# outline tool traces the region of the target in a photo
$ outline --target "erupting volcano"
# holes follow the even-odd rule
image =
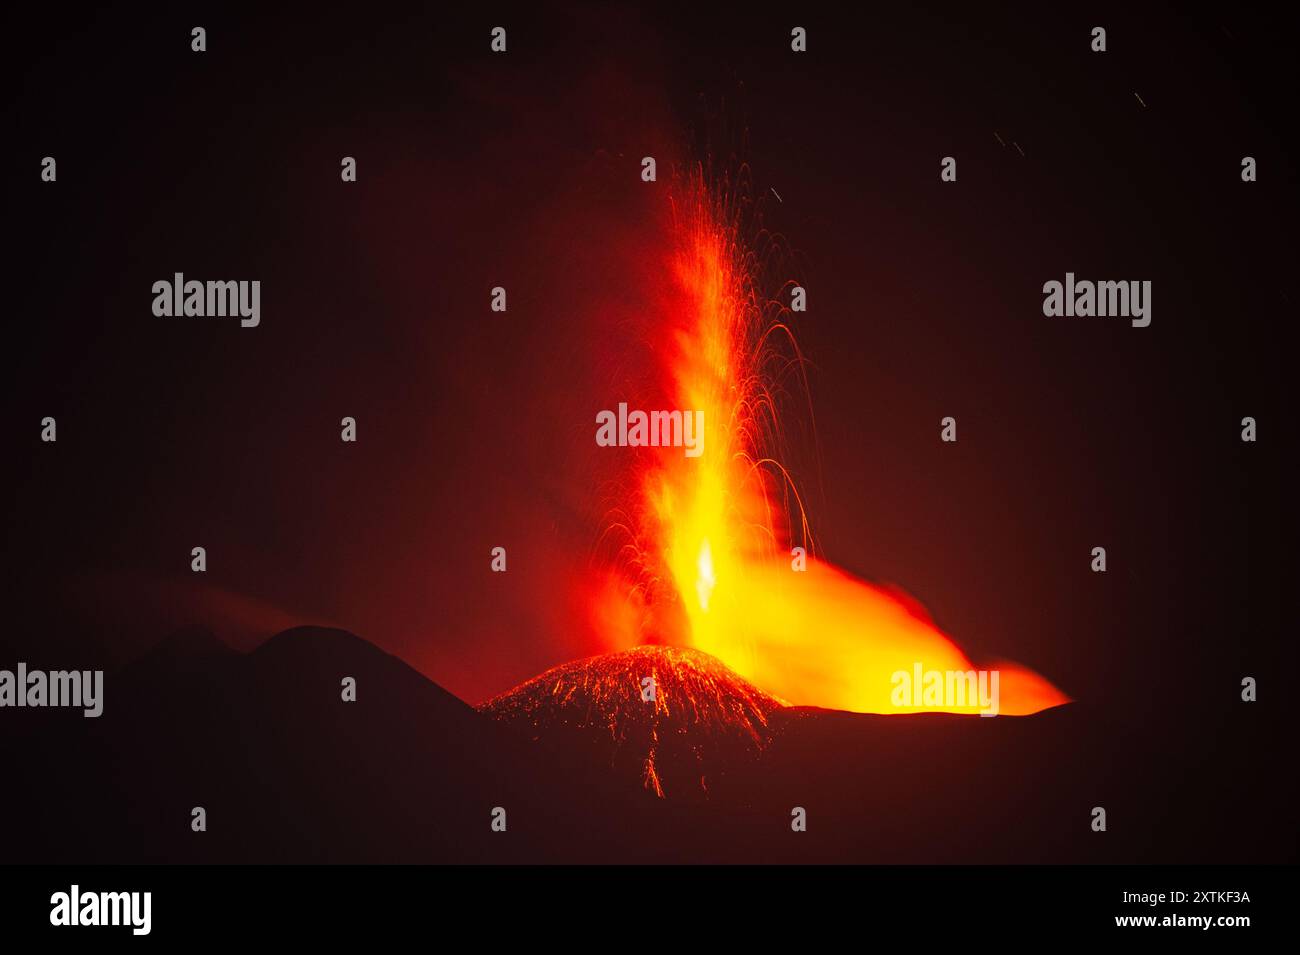
[[[793,303],[807,300],[805,290],[792,281],[765,282],[779,256],[778,243],[761,226],[744,182],[713,182],[698,169],[674,182],[664,212],[670,247],[664,250],[658,294],[648,304],[644,346],[655,358],[654,381],[624,384],[647,407],[666,408],[704,422],[700,455],[645,440],[620,449],[629,467],[613,491],[602,542],[605,574],[587,602],[610,646],[626,651],[564,664],[487,704],[486,709],[507,722],[522,723],[531,736],[553,735],[558,728],[611,741],[615,765],[629,757],[647,787],[663,795],[666,763],[703,789],[727,758],[762,749],[769,736],[768,716],[782,704],[889,714],[929,711],[968,713],[987,711],[978,700],[899,687],[923,673],[970,679],[996,670],[1001,693],[992,713],[1031,714],[1069,699],[1032,670],[1006,662],[976,665],[908,596],[868,584],[829,564],[817,552],[797,482],[782,461],[783,420],[790,391],[807,392],[803,361],[790,326]],[[660,680],[658,698],[644,701],[638,689],[652,675]]]

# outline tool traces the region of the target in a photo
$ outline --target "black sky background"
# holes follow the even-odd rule
[[[601,310],[635,306],[638,214],[656,187],[638,182],[639,156],[744,151],[769,225],[788,238],[811,305],[796,330],[808,361],[816,430],[791,422],[792,466],[812,493],[810,517],[826,557],[865,579],[901,584],[969,651],[1023,661],[1073,695],[1135,719],[1222,708],[1224,747],[1254,719],[1280,735],[1292,667],[1293,537],[1284,449],[1292,446],[1296,168],[1285,134],[1293,113],[1292,25],[1237,6],[1207,14],[1089,6],[1060,11],[596,9],[474,12],[356,10],[258,17],[175,9],[151,18],[23,12],[7,33],[6,216],[11,242],[4,378],[5,564],[11,619],[0,659],[54,668],[121,664],[170,631],[200,623],[243,647],[295,622],[341,625],[378,644],[472,703],[595,647],[574,622],[570,594],[593,542],[591,497],[609,463],[592,448],[590,417],[617,400],[607,356],[629,346]],[[178,270],[193,278],[262,279],[262,325],[154,318],[150,285]],[[1153,323],[1043,317],[1041,285],[1069,270],[1082,278],[1152,280]],[[1243,715],[1237,689],[1246,674],[1260,679],[1260,704]],[[200,587],[187,569],[192,545],[207,546],[210,570]],[[498,543],[510,548],[510,574],[491,576],[486,553]],[[491,26],[510,30],[506,57],[487,51]],[[510,289],[506,316],[487,311],[489,288]],[[359,183],[339,183],[341,156],[358,157]],[[358,418],[359,444],[339,442],[338,419]],[[809,53],[789,52],[790,26],[809,29]],[[938,442],[942,416],[958,418],[958,444]],[[957,157],[958,183],[939,183],[939,159]],[[1238,440],[1243,415],[1259,419],[1259,443]],[[39,182],[41,156],[58,158],[58,183]],[[192,25],[208,28],[208,53],[189,52]],[[1089,551],[1106,546],[1110,572],[1091,574]],[[39,420],[58,418],[58,444],[41,444]],[[1258,159],[1259,182],[1240,182],[1241,156]],[[1108,53],[1088,50],[1094,25],[1108,28]]]

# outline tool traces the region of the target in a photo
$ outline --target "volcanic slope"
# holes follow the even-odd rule
[[[658,796],[679,799],[703,798],[737,772],[753,765],[773,738],[772,718],[784,704],[744,680],[712,656],[696,650],[664,646],[641,646],[625,651],[587,658],[557,666],[481,706],[482,712],[534,739],[544,739],[565,748],[587,750],[609,765],[618,777],[634,780]]]

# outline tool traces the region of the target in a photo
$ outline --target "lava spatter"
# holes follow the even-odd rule
[[[783,708],[783,701],[761,691],[708,654],[693,649],[667,646],[641,646],[625,651],[587,658],[557,666],[481,706],[482,711],[532,738],[600,753],[617,775],[631,778],[659,797],[687,798],[703,796],[729,773],[755,762],[772,737],[771,715]]]

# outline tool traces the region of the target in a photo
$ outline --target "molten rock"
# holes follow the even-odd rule
[[[753,765],[773,736],[772,717],[784,704],[753,686],[708,654],[689,649],[663,646],[642,646],[626,651],[577,660],[551,669],[481,706],[482,711],[533,739],[594,755],[620,775],[632,778],[660,797],[688,798],[705,796],[731,774]]]

